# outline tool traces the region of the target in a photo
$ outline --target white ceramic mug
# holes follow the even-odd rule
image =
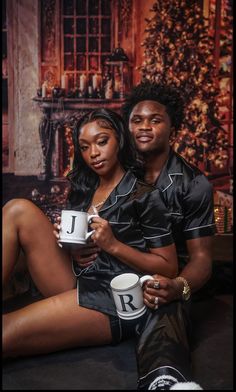
[[[128,320],[136,319],[137,318],[144,314],[146,310],[146,306],[143,301],[143,293],[142,286],[145,281],[152,279],[155,279],[150,275],[145,275],[140,278],[137,274],[133,273],[124,273],[113,278],[110,284],[112,291],[113,296],[117,311],[118,316],[123,319]]]
[[[62,210],[61,215],[61,224],[59,243],[64,244],[71,244],[82,245],[86,244],[87,239],[94,233],[94,230],[88,232],[88,226],[90,221],[93,217],[97,217],[99,215],[91,215],[86,212],[73,210]]]

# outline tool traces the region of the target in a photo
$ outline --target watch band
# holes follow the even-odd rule
[[[177,281],[181,281],[184,285],[183,291],[182,294],[182,299],[186,301],[190,298],[191,294],[191,290],[189,285],[186,279],[181,276],[179,276],[175,278]]]

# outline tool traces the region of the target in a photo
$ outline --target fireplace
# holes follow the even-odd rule
[[[43,166],[43,170],[38,177],[41,180],[55,180],[59,181],[63,180],[70,169],[72,165],[73,155],[73,149],[71,133],[74,125],[76,121],[89,111],[101,107],[108,108],[115,111],[120,112],[120,108],[124,101],[120,99],[109,100],[97,99],[71,99],[62,97],[57,99],[35,97],[34,99],[39,105],[42,111],[43,115],[39,125],[39,132],[43,155],[44,162]]]

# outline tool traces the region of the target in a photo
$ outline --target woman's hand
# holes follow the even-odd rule
[[[114,235],[112,231],[111,227],[108,221],[99,217],[93,217],[90,226],[95,232],[91,237],[95,244],[101,248],[105,251],[109,253],[113,247],[117,242],[117,240]]]
[[[57,240],[59,246],[62,247],[61,243],[60,245],[58,241],[60,239],[60,235],[59,233],[61,228],[60,224],[61,222],[61,218],[59,215],[56,219],[56,221],[53,225],[54,228],[53,233]]]
[[[89,242],[81,248],[79,246],[78,248],[74,247],[66,246],[67,249],[70,253],[73,258],[78,264],[80,268],[85,268],[89,266],[93,263],[97,256],[99,251],[101,250],[93,241]],[[59,215],[56,220],[57,221],[53,226],[54,228],[53,233],[58,241],[60,239],[60,235],[59,233],[61,228],[60,224],[61,222],[61,218]],[[62,245],[58,242],[58,246],[62,247]]]
[[[166,304],[171,302],[177,299],[181,298],[181,291],[177,281],[175,279],[171,279],[160,275],[153,275],[154,280],[148,280],[144,285],[144,302],[149,308],[153,309],[157,309],[159,305]]]

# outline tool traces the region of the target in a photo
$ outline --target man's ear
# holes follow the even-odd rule
[[[175,128],[174,127],[173,125],[170,129],[170,133],[169,140],[170,145],[173,145],[175,142],[177,136],[177,132]]]

